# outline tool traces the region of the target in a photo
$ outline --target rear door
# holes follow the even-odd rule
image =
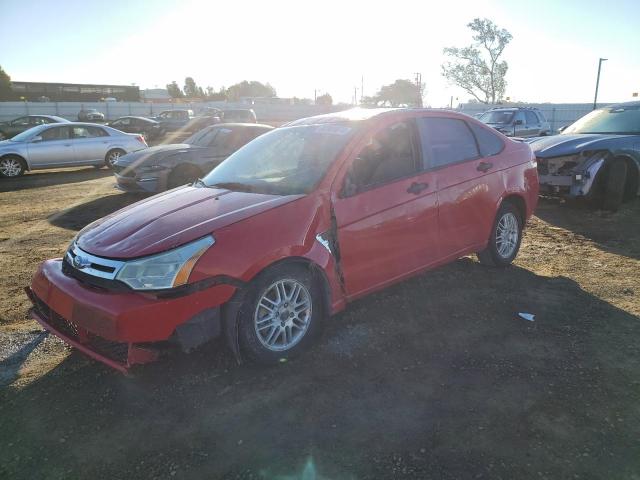
[[[87,126],[75,126],[71,127],[72,133],[72,139],[75,152],[75,158],[73,163],[84,164],[100,163],[104,161],[106,155],[109,142],[109,134],[101,127],[85,125]]]
[[[428,265],[436,261],[437,227],[437,198],[434,175],[424,171],[414,119],[379,126],[358,146],[349,162],[343,183],[333,195],[333,203],[337,226],[341,265],[347,295],[352,298],[381,287]]]
[[[492,150],[496,152],[502,151],[503,145],[497,136],[484,127],[473,124],[472,126],[462,119],[441,117],[423,117],[418,120],[423,152],[427,159],[427,163],[436,176],[439,208],[438,222],[439,236],[439,257],[449,259],[465,254],[486,243],[490,229],[493,223],[500,191],[499,164],[489,156],[484,157],[472,128],[478,130],[481,135],[489,135],[498,142]]]

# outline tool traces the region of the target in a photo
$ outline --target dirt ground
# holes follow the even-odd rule
[[[327,321],[321,342],[305,356],[270,369],[236,364],[220,343],[211,344],[190,355],[173,354],[126,377],[70,351],[25,317],[29,305],[23,290],[40,260],[61,255],[76,232],[84,225],[135,200],[115,190],[109,171],[88,169],[31,173],[20,179],[0,181],[0,430],[0,479],[129,479],[133,478],[322,479],[432,478],[437,479],[640,479],[640,200],[612,215],[544,199],[529,226],[516,265],[506,270],[487,269],[468,257],[364,299]],[[518,318],[518,312],[535,313],[534,323]]]

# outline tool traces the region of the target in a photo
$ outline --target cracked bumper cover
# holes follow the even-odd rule
[[[226,284],[219,284],[174,297],[158,297],[152,294],[136,292],[113,292],[86,286],[74,278],[66,276],[62,271],[62,259],[47,260],[41,264],[33,278],[31,287],[27,289],[27,293],[34,305],[30,315],[47,329],[67,343],[93,358],[121,371],[125,372],[131,364],[151,362],[155,357],[147,344],[171,339],[178,328],[184,332],[184,326],[193,319],[200,324],[206,312],[214,312],[234,295],[237,287]],[[220,335],[220,324],[206,330],[215,335]],[[213,314],[212,321],[220,322],[220,314]]]

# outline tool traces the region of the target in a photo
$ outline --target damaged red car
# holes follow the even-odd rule
[[[311,344],[320,331],[323,319],[345,308],[349,302],[401,280],[475,252],[483,264],[509,266],[519,250],[523,228],[537,203],[538,183],[535,159],[528,145],[507,138],[470,117],[447,111],[418,109],[356,110],[302,119],[272,131],[250,142],[193,185],[178,188],[134,204],[86,226],[75,238],[63,257],[41,263],[27,291],[34,305],[30,312],[45,328],[88,355],[124,372],[132,365],[156,359],[158,345],[174,342],[187,351],[221,335],[239,359],[246,357],[259,363],[272,363],[299,353]]]

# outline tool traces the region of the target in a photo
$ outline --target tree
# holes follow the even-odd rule
[[[420,85],[419,90],[417,85],[409,80],[403,79],[398,79],[392,84],[386,85],[382,87],[374,98],[376,105],[388,105],[395,107],[404,105],[411,106],[421,105],[421,96],[424,88],[424,84]],[[369,97],[365,100],[369,101]]]
[[[13,95],[10,76],[3,70],[0,65],[0,100],[8,100],[12,99]]]
[[[506,75],[508,68],[507,62],[499,60],[505,48],[513,36],[505,29],[501,29],[490,20],[476,18],[467,25],[473,32],[472,38],[476,42],[471,46],[462,48],[452,47],[445,48],[443,53],[454,60],[442,64],[442,74],[450,82],[460,87],[473,96],[479,101],[486,104],[499,102],[504,95],[506,88]]]
[[[245,80],[229,87],[226,91],[227,98],[231,100],[237,100],[242,97],[276,97],[276,91],[269,83],[263,84],[257,81],[247,81]]]
[[[330,94],[326,93],[324,93],[324,94],[317,97],[316,100],[316,104],[319,105],[331,106],[333,104],[333,100]]]
[[[198,88],[195,81],[192,77],[186,77],[185,79],[184,92],[185,96],[190,97],[197,97],[199,92]]]
[[[180,98],[184,97],[184,94],[178,85],[176,81],[172,81],[172,83],[166,85],[167,90],[169,94],[172,98]]]

